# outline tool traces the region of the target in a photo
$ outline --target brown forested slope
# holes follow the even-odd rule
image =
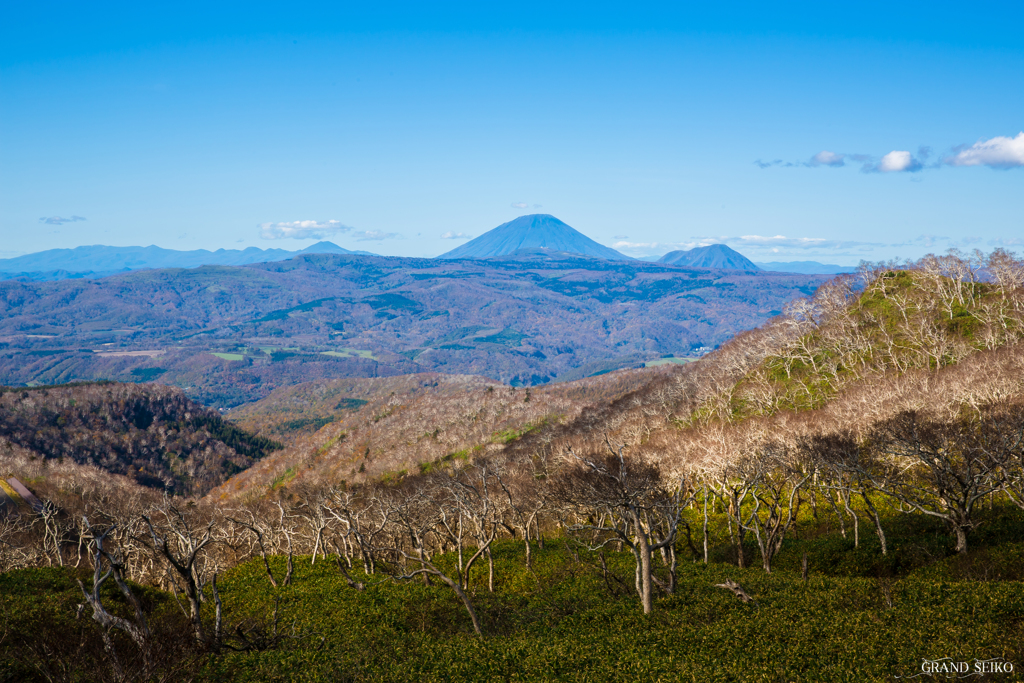
[[[753,441],[740,435],[731,447],[725,435],[750,431],[793,439],[795,420],[806,430],[835,428],[840,422],[853,430],[909,407],[957,411],[964,403],[975,405],[1021,392],[1017,371],[1024,329],[1024,263],[999,249],[988,257],[954,254],[907,263],[865,267],[860,274],[831,281],[810,298],[792,302],[781,315],[760,328],[739,335],[697,364],[681,367],[610,404],[589,407],[575,419],[523,439],[513,447],[525,455],[538,446],[533,439],[543,439],[543,447],[558,452],[602,451],[607,438],[667,463],[679,464],[715,454],[716,460],[736,459]]]
[[[89,466],[116,475],[123,475],[143,485],[182,494],[201,494],[233,473],[246,468],[280,445],[269,440],[257,437],[223,420],[218,412],[191,401],[179,390],[163,386],[109,383],[0,390],[0,454],[29,453],[45,462],[70,463]]]
[[[352,484],[386,478],[400,478],[453,458],[467,460],[475,455],[500,453],[508,443],[543,426],[573,420],[585,406],[604,403],[673,371],[669,366],[646,369],[624,370],[578,381],[527,388],[506,386],[481,377],[429,373],[386,378],[328,380],[278,389],[267,398],[229,413],[231,421],[263,436],[282,440],[288,445],[211,492],[211,498],[258,497],[278,487],[297,484],[328,485],[344,481]]]

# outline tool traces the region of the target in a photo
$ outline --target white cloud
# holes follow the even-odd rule
[[[881,173],[900,172],[914,172],[920,170],[922,167],[921,163],[914,158],[911,152],[894,150],[883,156],[876,166],[867,168],[864,170],[883,172]]]
[[[1004,247],[1015,246],[1024,246],[1024,238],[1015,237],[1011,238],[998,238],[987,241],[990,246],[1000,246]]]
[[[322,221],[304,220],[300,221],[269,223],[263,223],[259,225],[262,239],[307,239],[311,238],[322,239],[331,235],[352,230],[352,228],[335,220]]]
[[[388,233],[374,230],[372,231],[365,231],[354,233],[358,241],[381,241],[400,237],[399,233]]]
[[[845,155],[823,150],[812,157],[809,163],[810,166],[821,166],[840,167],[845,165]]]
[[[522,209],[526,209],[530,206],[527,203],[523,202],[515,202],[511,204],[511,208]]]
[[[88,220],[84,217],[74,215],[69,218],[65,218],[58,216],[46,217],[42,217],[39,219],[42,223],[54,225],[61,225],[65,223],[83,221]]]
[[[449,231],[439,236],[443,239],[471,239],[473,236],[460,232],[455,232]]]
[[[1013,138],[1000,136],[976,143],[972,146],[964,149],[960,149],[956,154],[945,159],[945,163],[954,166],[976,166],[983,165],[995,168],[1005,169],[1024,166],[1024,131]]]

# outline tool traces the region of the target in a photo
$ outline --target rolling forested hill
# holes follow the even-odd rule
[[[523,388],[509,387],[481,377],[428,373],[385,378],[325,380],[280,388],[266,398],[228,413],[232,422],[263,437],[282,441],[287,445],[210,493],[212,499],[249,497],[294,484],[317,487],[340,481],[358,484],[387,478],[396,479],[454,460],[467,461],[473,457],[502,451],[506,444],[546,425],[574,419],[587,405],[606,403],[671,372],[669,364],[647,369],[623,370],[577,381]]]
[[[283,262],[240,267],[212,267],[143,271],[100,279],[33,283],[0,281],[0,384],[51,384],[80,380],[156,381],[181,387],[189,396],[210,406],[229,407],[263,398],[276,387],[327,378],[386,376],[422,372],[481,375],[517,387],[574,379],[670,357],[687,357],[703,347],[712,347],[777,315],[789,300],[810,294],[827,276],[707,270],[633,261],[611,261],[570,256],[497,260],[432,260],[340,255],[307,255]]]
[[[5,459],[38,460],[45,463],[79,465],[111,475],[119,475],[147,487],[182,495],[201,495],[232,474],[245,469],[281,445],[271,440],[257,437],[223,420],[218,412],[191,401],[178,389],[153,385],[100,383],[0,391],[0,461],[12,468],[13,464]]]

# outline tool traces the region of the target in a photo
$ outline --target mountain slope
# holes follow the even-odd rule
[[[589,238],[553,216],[545,214],[535,214],[521,217],[501,225],[455,249],[441,255],[440,259],[453,259],[464,258],[481,259],[507,256],[523,250],[544,249],[612,260],[632,260],[626,256]]]
[[[696,363],[687,365],[610,405],[590,407],[573,421],[527,437],[519,447],[524,455],[540,444],[557,452],[571,447],[575,453],[603,451],[607,438],[648,456],[670,471],[691,462],[718,469],[737,462],[772,439],[793,448],[800,437],[826,433],[862,434],[903,410],[931,411],[943,416],[956,416],[1001,400],[1024,400],[1024,288],[1024,263],[997,249],[984,264],[990,282],[977,282],[980,265],[952,256],[928,257],[895,270],[881,266],[865,271],[866,284],[849,278],[832,280],[807,299],[794,301],[782,315],[760,328],[739,335]]]
[[[689,250],[676,250],[665,255],[657,262],[662,263],[692,267],[757,271],[761,269],[751,261],[734,250],[723,244],[714,244],[703,247],[699,247]]]
[[[265,399],[229,412],[229,419],[244,429],[286,442],[286,446],[210,492],[211,499],[258,495],[281,485],[365,482],[463,461],[475,454],[500,453],[508,442],[549,422],[572,419],[588,404],[607,402],[670,372],[664,367],[620,371],[578,381],[531,388],[512,388],[480,377],[431,373],[382,378],[346,379],[310,382],[278,389]]]
[[[254,436],[223,420],[218,412],[192,402],[179,390],[161,386],[109,383],[0,390],[0,453],[6,453],[18,448],[40,459],[97,467],[110,474],[123,475],[142,485],[179,494],[202,494],[234,473],[244,469],[281,445],[270,440]]]
[[[0,259],[0,280],[21,277],[32,280],[52,280],[86,276],[98,276],[133,270],[159,268],[192,268],[207,265],[241,265],[286,260],[302,254],[351,254],[372,255],[367,252],[347,250],[327,241],[322,241],[299,251],[251,247],[241,250],[219,249],[215,251],[202,250],[180,251],[151,246],[145,247],[122,247],[98,245],[83,246],[72,249],[54,249],[7,259]]]

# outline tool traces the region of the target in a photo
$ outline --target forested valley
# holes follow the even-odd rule
[[[500,680],[887,681],[922,674],[922,659],[990,664],[977,680],[1014,680],[1024,660],[1024,261],[998,250],[866,265],[786,304],[780,314],[693,362],[623,370],[558,384],[511,386],[485,377],[424,372],[393,377],[325,378],[284,386],[222,416],[171,388],[115,384],[6,389],[0,396],[0,468],[35,494],[38,505],[14,495],[0,518],[0,681],[343,681]]]

